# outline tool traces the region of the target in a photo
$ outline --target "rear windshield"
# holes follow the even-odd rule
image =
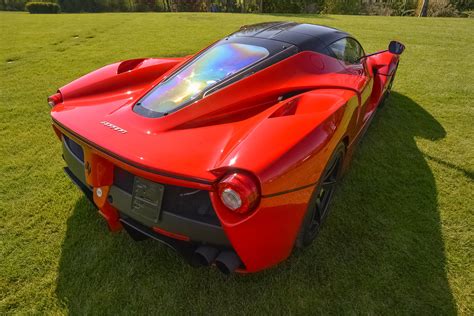
[[[239,43],[227,43],[212,47],[154,88],[153,90],[143,97],[137,105],[151,112],[155,112],[156,116],[171,112],[198,98],[204,91],[221,81],[233,75],[263,59],[269,55],[269,51],[265,47]]]

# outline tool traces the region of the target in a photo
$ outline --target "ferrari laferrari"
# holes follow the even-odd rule
[[[54,131],[62,143],[62,154],[66,164],[64,171],[92,202],[106,221],[111,231],[125,230],[135,241],[152,238],[172,247],[194,265],[214,265],[224,273],[250,273],[274,266],[287,258],[295,247],[306,247],[314,240],[327,216],[336,185],[349,164],[356,146],[378,108],[389,94],[404,45],[392,40],[387,50],[366,54],[360,43],[348,33],[324,26],[286,22],[272,22],[245,26],[192,56],[173,58],[140,58],[115,63],[96,70],[64,86],[48,98]]]

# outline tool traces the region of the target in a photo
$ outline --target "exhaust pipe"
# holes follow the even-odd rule
[[[242,263],[240,259],[234,251],[222,251],[218,256],[215,261],[215,263],[218,269],[223,273],[227,275],[233,273],[236,269],[240,267]]]
[[[196,267],[201,266],[206,266],[211,264],[215,259],[218,253],[218,251],[216,248],[208,246],[199,246],[201,247],[197,248],[192,257],[191,261],[192,265]]]

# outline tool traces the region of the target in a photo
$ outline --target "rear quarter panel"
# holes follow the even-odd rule
[[[352,136],[355,132],[359,104],[357,95],[354,91],[339,89],[321,89],[308,92],[293,98],[298,104],[295,114],[278,117],[270,117],[262,121],[226,158],[222,164],[236,168],[248,170],[257,175],[262,185],[262,195],[265,196],[296,189],[316,182],[332,152],[339,142],[346,136]]]
[[[249,271],[257,271],[276,264],[287,258],[292,250],[307,208],[307,204],[318,180],[336,146],[349,134],[355,134],[353,123],[357,121],[358,109],[358,96],[354,91],[339,89],[320,89],[297,96],[298,106],[294,115],[269,118],[260,124],[228,157],[227,163],[235,168],[248,170],[257,175],[261,182],[262,198],[259,206],[250,216],[243,218],[231,213],[224,208],[216,195],[211,194],[217,213],[232,244]]]

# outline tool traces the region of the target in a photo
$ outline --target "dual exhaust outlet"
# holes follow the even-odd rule
[[[192,262],[193,266],[207,266],[215,263],[216,267],[223,273],[227,275],[232,273],[242,265],[242,263],[240,259],[234,251],[226,250],[221,252],[217,249],[213,247],[209,246],[199,246],[195,251],[192,257]]]

